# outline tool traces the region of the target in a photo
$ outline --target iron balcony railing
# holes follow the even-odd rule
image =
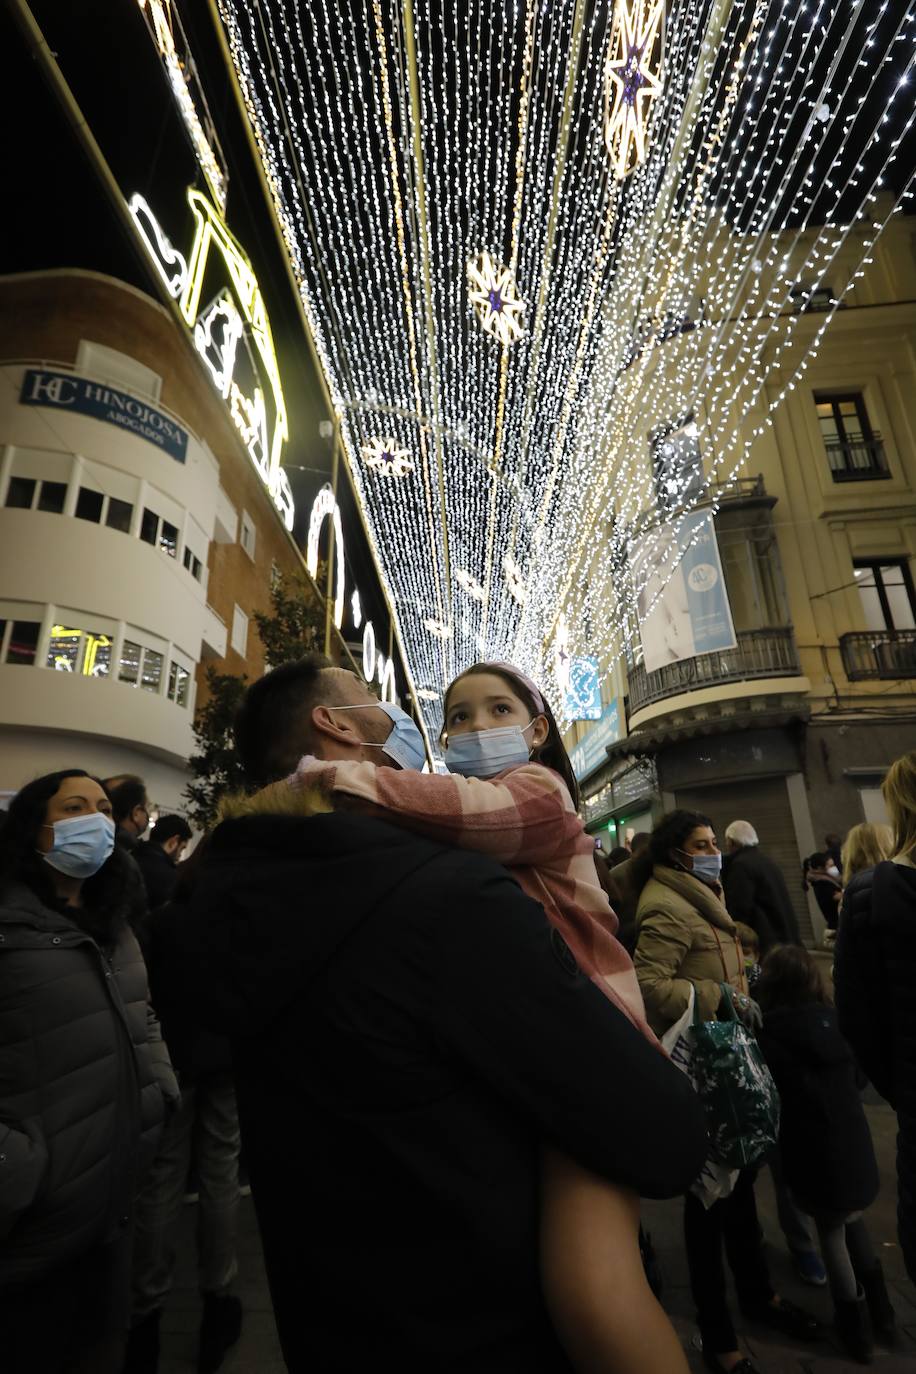
[[[833,481],[838,482],[882,479],[890,476],[886,461],[884,445],[879,433],[874,433],[869,437],[860,436],[845,440],[829,441],[825,443]]]
[[[792,627],[778,627],[737,632],[737,644],[735,648],[702,655],[668,665],[649,673],[642,664],[628,669],[630,715],[651,704],[681,694],[727,683],[783,676],[796,676],[801,673]]]
[[[848,633],[840,637],[840,647],[845,673],[850,681],[911,678],[916,677],[916,630],[895,631],[886,630]]]

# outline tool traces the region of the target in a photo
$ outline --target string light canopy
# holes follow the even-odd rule
[[[562,710],[561,680],[570,654],[612,661],[633,631],[627,608],[650,580],[652,535],[735,474],[814,359],[835,312],[854,302],[879,232],[912,200],[913,180],[905,157],[915,115],[916,0],[560,0],[547,6],[537,0],[217,0],[308,322],[338,415],[343,446],[432,737],[438,736],[442,688],[463,666],[482,657],[512,659],[538,680]],[[368,459],[380,436],[410,456],[413,466],[395,482]],[[695,461],[666,465],[660,486],[661,443],[694,445]],[[629,558],[638,540],[642,572]]]

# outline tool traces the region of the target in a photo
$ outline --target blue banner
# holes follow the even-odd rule
[[[602,708],[599,669],[599,662],[595,657],[571,657],[568,673],[568,684],[565,701],[565,713],[568,720],[599,720],[602,714]]]
[[[684,551],[681,565],[693,633],[694,651],[696,655],[734,647],[736,642],[731,614],[726,592],[712,514],[707,512],[698,512],[684,518],[679,528],[679,542]]]
[[[736,641],[711,511],[697,511],[648,532],[631,548],[632,577],[638,588],[637,611],[645,668],[649,673],[699,655],[735,647]]]
[[[622,713],[619,701],[616,699],[605,707],[596,723],[590,728],[584,737],[570,752],[569,756],[577,779],[581,781],[607,762],[607,747],[621,739],[624,732],[622,726]]]
[[[180,464],[186,461],[188,432],[173,419],[142,400],[105,384],[67,373],[31,369],[25,373],[19,400],[21,404],[39,406],[79,413],[116,426],[149,441]]]

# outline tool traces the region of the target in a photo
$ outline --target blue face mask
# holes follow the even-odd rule
[[[115,841],[115,826],[111,819],[99,812],[87,814],[54,822],[51,827],[54,837],[51,850],[43,855],[44,860],[52,867],[65,875],[81,879],[89,878],[98,871],[111,855]]]
[[[699,879],[707,881],[718,881],[722,866],[722,854],[692,854],[692,871]]]
[[[422,734],[410,715],[394,703],[379,701],[362,706],[338,707],[334,706],[326,709],[337,710],[365,709],[373,705],[383,711],[392,720],[392,729],[386,741],[380,744],[364,741],[364,747],[379,747],[401,768],[421,772],[426,761],[426,749]]]
[[[487,730],[462,733],[450,737],[444,755],[446,766],[449,771],[463,776],[487,779],[506,770],[529,762],[531,749],[520,726],[516,725]],[[534,721],[530,721],[524,729],[528,729]]]

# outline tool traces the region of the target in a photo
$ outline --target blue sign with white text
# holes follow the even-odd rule
[[[705,510],[684,517],[678,532],[680,545],[684,550],[680,569],[685,587],[696,655],[735,647],[736,641],[730,609],[727,597],[712,514]]]
[[[116,426],[149,441],[179,463],[186,461],[188,432],[173,419],[142,400],[108,385],[68,373],[31,369],[25,373],[19,399],[21,404],[39,406],[79,413]]]
[[[597,720],[601,717],[602,711],[599,662],[595,657],[576,656],[571,658],[568,673],[568,686],[566,694],[565,711],[567,718],[573,720]]]
[[[621,724],[622,714],[619,701],[615,699],[602,712],[600,718],[591,727],[581,741],[571,750],[569,755],[576,778],[580,781],[607,762],[607,747],[621,738],[623,733]]]

